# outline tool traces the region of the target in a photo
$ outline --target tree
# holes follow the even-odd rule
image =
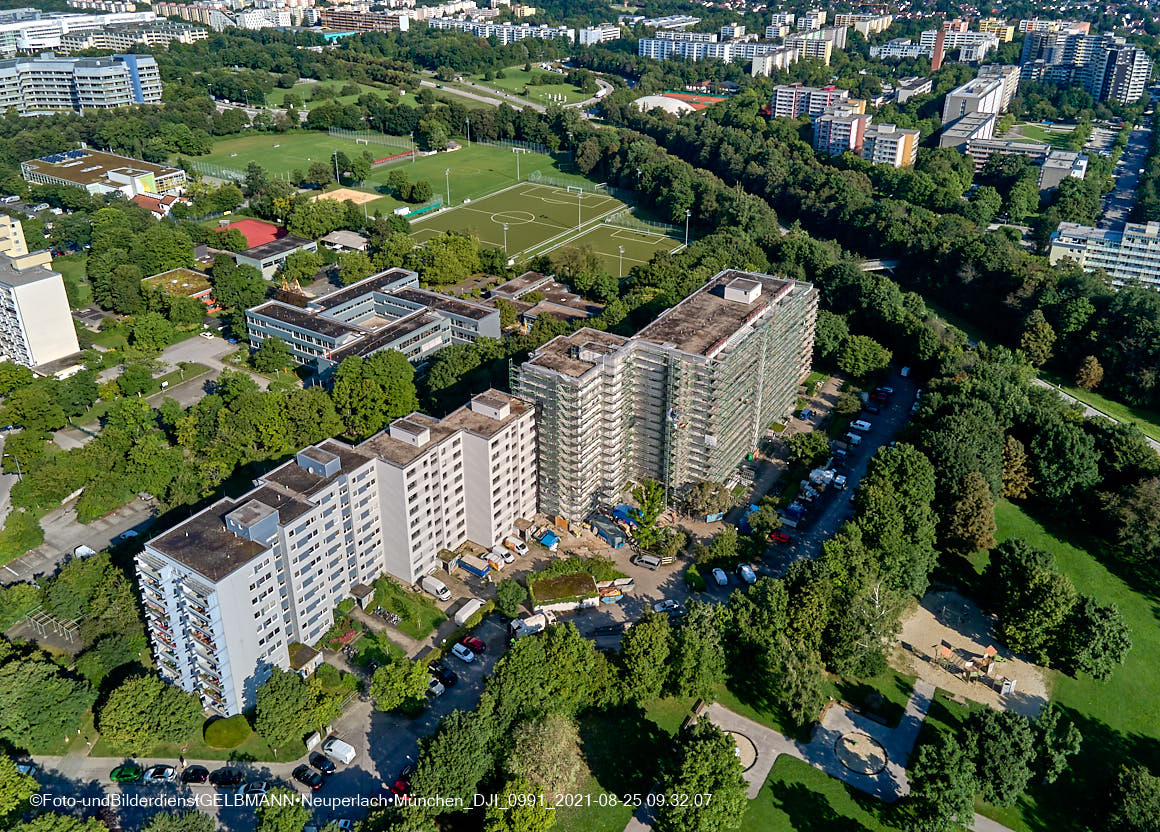
[[[551,803],[543,799],[544,791],[540,786],[521,776],[516,776],[506,782],[497,796],[496,804],[485,808],[483,832],[548,832],[554,826],[556,811]]]
[[[289,255],[279,268],[277,272],[278,276],[292,284],[310,283],[315,279],[322,264],[319,255],[314,252],[299,250]],[[320,202],[333,202],[330,200],[323,200]]]
[[[817,719],[828,698],[825,686],[825,668],[817,650],[784,642],[781,646],[782,660],[776,688],[778,703],[798,726],[807,726]]]
[[[1052,702],[1048,702],[1041,711],[1032,726],[1037,736],[1036,746],[1038,750],[1036,769],[1037,773],[1045,783],[1053,783],[1066,768],[1068,758],[1078,753],[1082,740],[1080,732],[1072,722],[1064,717],[1061,709]]]
[[[334,181],[333,168],[331,164],[324,162],[312,162],[309,166],[306,174],[301,178],[300,183],[302,186],[322,189]]]
[[[700,481],[691,486],[686,495],[686,502],[690,513],[697,516],[703,517],[725,512],[732,504],[732,494],[722,483],[707,481]]]
[[[1098,453],[1095,448],[1094,439],[1079,425],[1053,417],[1038,429],[1030,445],[1033,472],[1039,494],[1047,500],[1056,503],[1066,500],[1075,493],[1088,489],[1099,481]]]
[[[1137,765],[1130,768],[1124,768],[1120,771],[1110,803],[1112,810],[1105,828],[1110,832],[1153,832],[1160,827],[1160,777],[1153,776],[1144,765]]]
[[[994,515],[994,505],[988,483],[978,471],[968,472],[962,483],[961,494],[951,507],[946,522],[946,534],[944,541],[946,545],[964,555],[983,549],[990,549],[995,542],[996,525]]]
[[[1114,526],[1116,540],[1130,557],[1143,561],[1155,560],[1160,556],[1160,478],[1150,477],[1126,486],[1119,493],[1103,495],[1103,506]]]
[[[568,717],[558,714],[549,714],[542,717],[518,724],[511,733],[511,748],[504,762],[504,769],[513,776],[521,776],[540,786],[551,797],[578,787],[589,773],[580,752],[580,737],[575,723]]]
[[[708,720],[703,719],[683,730],[678,736],[665,794],[712,795],[711,800],[665,805],[658,810],[654,827],[658,832],[724,832],[738,828],[747,807],[746,786],[736,755],[736,745],[733,739]]]
[[[429,682],[426,668],[423,664],[400,657],[376,669],[371,680],[370,693],[380,711],[392,711],[402,708],[414,708],[417,702],[420,707],[427,693]]]
[[[141,675],[128,678],[112,691],[98,713],[98,727],[104,740],[119,753],[134,754],[146,754],[159,743],[179,743],[191,734],[202,721],[202,710],[197,698],[163,682],[155,675]]]
[[[462,811],[469,808],[482,780],[494,768],[494,737],[491,721],[482,714],[453,711],[440,724],[436,732],[420,741],[418,761],[411,782],[413,793],[418,796],[432,798],[441,797],[445,800],[461,799]],[[522,639],[514,644],[530,643],[539,639]]]
[[[344,285],[349,285],[364,279],[374,273],[374,266],[366,253],[359,251],[352,251],[340,255],[339,269],[341,280]]]
[[[1035,367],[1042,367],[1051,357],[1056,337],[1053,329],[1040,309],[1036,308],[1027,317],[1024,324],[1020,340],[1020,348]]]
[[[297,793],[286,787],[275,787],[269,791],[256,810],[257,820],[255,832],[300,832],[311,819],[311,811],[298,797]]]
[[[907,772],[911,790],[908,800],[914,809],[914,819],[910,828],[918,832],[949,832],[973,827],[974,795],[976,790],[975,767],[960,739],[946,732],[938,732],[933,742],[921,745]]]
[[[673,646],[673,633],[667,616],[650,610],[626,631],[621,640],[620,654],[626,699],[639,702],[648,702],[660,696],[667,681],[669,656]]]
[[[153,815],[143,829],[143,832],[215,832],[216,825],[213,817],[193,810],[181,813],[163,812]]]
[[[15,762],[9,755],[0,755],[0,822],[5,822],[18,816],[26,810],[33,795],[39,791],[39,785],[34,777],[17,771]]]
[[[514,579],[510,578],[504,578],[498,583],[495,600],[496,606],[500,613],[510,618],[517,618],[524,600],[528,597],[528,593],[524,586]]]
[[[859,379],[883,370],[890,364],[893,353],[868,336],[855,335],[847,337],[842,343],[837,356],[837,365],[842,372]]]
[[[231,252],[241,252],[250,248],[248,241],[238,228],[219,228],[211,231],[206,242],[210,247]]]
[[[973,747],[976,778],[985,800],[998,806],[1010,806],[1026,788],[1032,776],[1032,766],[1036,758],[1036,736],[1027,717],[1012,711],[998,711],[991,708],[983,708],[971,712],[964,724],[963,733]]]
[[[1082,361],[1076,371],[1075,380],[1076,385],[1087,390],[1093,390],[1099,386],[1103,379],[1103,368],[1095,356],[1087,355]]]
[[[292,352],[286,342],[276,337],[265,337],[251,358],[251,362],[254,368],[260,372],[271,373],[289,369],[293,367],[295,362]]]
[[[108,827],[101,821],[94,817],[86,819],[78,818],[71,815],[66,815],[49,812],[40,815],[11,827],[11,832],[107,832]]]
[[[644,479],[639,486],[634,487],[632,491],[633,499],[638,503],[638,516],[639,526],[636,532],[636,536],[642,547],[651,547],[656,541],[658,530],[656,524],[658,519],[665,508],[665,487],[656,480]]]
[[[149,312],[137,317],[131,328],[130,341],[135,348],[147,353],[158,353],[171,343],[175,335],[173,325],[159,313]]]
[[[676,635],[673,653],[673,673],[671,684],[678,695],[696,697],[711,701],[715,698],[717,685],[724,681],[725,663],[721,640],[714,616],[714,606],[695,600],[689,602],[686,616]]]
[[[814,344],[815,352],[819,358],[833,360],[842,345],[850,335],[849,328],[844,317],[826,310],[818,309]]]
[[[35,753],[60,740],[61,736],[74,732],[84,711],[92,705],[93,695],[88,684],[67,674],[55,664],[44,659],[41,653],[0,663],[0,736],[12,746],[25,748]]]
[[[245,177],[243,183],[243,189],[246,196],[251,197],[256,195],[265,190],[268,186],[270,182],[269,176],[263,168],[256,162],[252,161],[245,167]]]
[[[126,365],[124,370],[116,381],[122,395],[127,396],[137,396],[146,391],[152,382],[152,373],[146,365],[134,362]]]
[[[298,674],[275,668],[268,679],[257,690],[254,721],[254,729],[273,746],[286,745],[299,741],[309,733],[333,719],[340,711],[339,703],[334,696],[323,691],[315,679],[304,681]]]
[[[814,430],[801,433],[797,433],[790,438],[788,444],[788,453],[791,460],[800,465],[811,468],[828,457],[830,452],[829,439],[824,431]]]
[[[1054,559],[1049,553],[1034,549],[1022,539],[1012,538],[993,549],[984,577],[991,601],[1001,617],[997,630],[1012,650],[1028,655],[1034,662],[1048,663],[1060,629],[1076,601],[1076,592],[1070,580],[1056,570]]]
[[[400,352],[393,350],[384,350],[367,357],[353,356],[343,359],[335,373],[332,395],[336,410],[343,421],[348,435],[361,439],[369,437],[379,430],[389,421],[406,415],[418,409],[418,401],[414,383],[414,368]]]
[[[1061,629],[1059,651],[1062,660],[1072,672],[1085,672],[1097,679],[1105,679],[1123,662],[1132,645],[1129,631],[1115,605],[1102,605],[1089,596],[1081,595],[1071,610]]]
[[[214,299],[226,309],[243,310],[256,305],[266,298],[267,285],[257,269],[248,265],[238,266],[230,259],[220,254],[215,259],[211,271]]]
[[[1030,493],[1033,483],[1033,479],[1028,467],[1026,451],[1022,443],[1009,434],[1005,439],[1002,454],[1002,495],[1007,498],[1014,499],[1025,499]]]

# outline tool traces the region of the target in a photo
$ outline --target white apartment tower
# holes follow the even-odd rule
[[[630,339],[586,328],[554,339],[534,352],[519,370],[515,386],[522,397],[535,402],[538,409],[540,501],[543,512],[573,521],[584,520],[598,504],[616,500],[629,482],[649,478],[662,482],[671,495],[698,480],[720,481],[753,450],[768,425],[792,411],[800,381],[810,369],[818,293],[811,285],[766,275],[726,270]]]
[[[51,269],[51,256],[47,249],[29,253],[20,221],[5,215],[0,215],[0,359],[30,367],[40,366],[79,353],[79,346],[61,274]]]
[[[535,415],[529,404],[493,389],[440,421],[417,413],[393,422],[386,431],[355,447],[332,439],[301,450],[295,458],[258,479],[254,489],[237,499],[223,499],[147,543],[135,562],[154,652],[162,677],[198,695],[207,708],[234,715],[252,705],[257,688],[275,667],[308,672],[317,658],[314,646],[333,623],[333,608],[359,585],[368,585],[385,572],[411,584],[436,568],[438,551],[473,542],[490,548],[512,532],[516,520],[536,513]]]

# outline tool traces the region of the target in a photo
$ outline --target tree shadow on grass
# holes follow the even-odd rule
[[[641,707],[634,705],[607,710],[587,712],[580,717],[579,726],[582,753],[594,778],[603,789],[616,794],[631,793],[645,793],[650,789],[658,775],[658,763],[670,757],[672,739],[650,719]]]
[[[767,787],[772,796],[774,806],[789,816],[792,822],[792,829],[796,832],[863,832],[867,828],[861,820],[839,814],[824,795],[798,783],[770,782]],[[887,807],[875,798],[852,789],[846,790],[862,810],[877,818],[885,825],[901,812],[893,807]],[[768,799],[768,793],[764,791],[758,800]]]

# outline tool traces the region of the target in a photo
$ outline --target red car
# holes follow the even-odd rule
[[[410,791],[409,781],[400,779],[395,782],[391,789],[392,794],[398,797],[405,797]]]
[[[487,648],[485,643],[481,640],[473,636],[468,636],[460,640],[459,643],[476,653],[485,653]]]
[[[770,539],[775,542],[784,544],[790,542],[791,540],[790,536],[780,531],[773,531],[770,535]]]

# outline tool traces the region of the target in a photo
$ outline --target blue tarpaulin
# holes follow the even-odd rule
[[[547,548],[551,548],[558,543],[559,539],[557,535],[550,531],[546,531],[539,539],[540,543]]]
[[[639,511],[633,507],[626,504],[622,504],[615,507],[612,512],[614,517],[627,523],[634,527],[639,526]]]

